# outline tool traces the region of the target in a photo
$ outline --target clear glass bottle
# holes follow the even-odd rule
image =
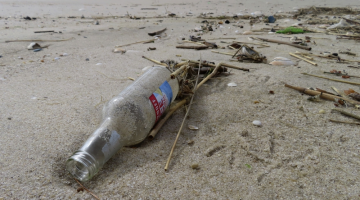
[[[170,79],[171,72],[165,67],[156,66],[149,69],[140,77],[118,95],[105,104],[103,111],[103,120],[99,128],[95,130],[81,148],[77,151],[67,160],[66,169],[77,179],[81,181],[86,181],[91,179],[99,170],[121,147],[134,145],[139,143],[145,139],[156,122],[170,104],[176,97],[179,90],[178,79]]]

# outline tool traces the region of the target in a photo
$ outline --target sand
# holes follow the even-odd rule
[[[341,7],[350,6],[357,9],[359,2],[354,0],[348,1],[284,1],[200,1],[196,3],[189,1],[158,1],[144,2],[139,0],[123,3],[110,0],[75,3],[71,1],[8,1],[0,0],[0,43],[0,86],[1,96],[0,125],[1,129],[0,148],[0,199],[89,199],[93,198],[87,191],[76,191],[80,186],[65,170],[65,161],[87,138],[100,124],[102,107],[106,101],[119,93],[133,81],[127,77],[138,78],[142,73],[142,68],[154,64],[140,57],[145,56],[158,60],[174,59],[178,61],[182,58],[196,60],[200,58],[215,62],[226,62],[237,66],[249,68],[250,72],[235,70],[207,82],[196,94],[186,125],[198,126],[199,130],[184,129],[177,145],[168,172],[164,171],[166,160],[186,110],[182,108],[174,114],[152,141],[146,140],[138,146],[120,150],[93,179],[83,184],[101,199],[358,199],[360,193],[359,180],[359,132],[356,125],[332,123],[328,119],[354,121],[347,117],[331,112],[335,102],[323,100],[319,102],[307,101],[308,96],[283,86],[285,83],[302,87],[316,87],[330,91],[332,85],[342,91],[349,88],[360,90],[357,86],[302,75],[303,72],[320,75],[333,69],[344,70],[353,75],[359,75],[358,69],[346,67],[359,63],[343,64],[316,57],[317,67],[300,60],[297,66],[273,66],[266,64],[256,64],[229,62],[230,56],[213,53],[209,50],[176,49],[178,38],[196,34],[190,30],[200,26],[198,15],[204,12],[213,12],[215,16],[222,15],[247,14],[260,10],[265,15],[288,12],[299,8],[313,6]],[[348,49],[356,53],[360,50],[356,42],[349,40],[337,40],[336,36],[312,33],[307,35],[322,39],[314,39],[318,45],[310,44],[315,54],[325,51],[335,52]],[[248,20],[240,20],[243,29],[231,26],[239,20],[231,20],[231,24],[201,36],[205,39],[224,37],[235,37],[238,41],[250,42],[247,35],[235,35],[236,30],[243,32],[251,29]],[[270,60],[279,56],[297,60],[288,55],[289,52],[304,51],[290,46],[268,43],[269,48],[255,48]],[[125,47],[126,54],[116,54],[112,52],[114,46],[139,41],[153,39],[146,34],[166,28],[168,37],[153,44],[138,44]],[[41,45],[51,45],[38,53],[26,49],[30,42],[5,43],[6,40],[58,40],[72,38],[72,40],[59,42],[40,42]],[[166,11],[174,12],[179,18],[154,18],[142,20],[133,20],[122,16],[128,13],[143,17],[164,16]],[[289,26],[299,21],[290,18],[279,19],[276,23],[282,26]],[[288,41],[288,39],[262,33],[261,37]],[[262,23],[256,23],[252,29],[270,27]],[[340,55],[345,59],[360,60],[357,56]],[[53,30],[60,33],[33,33],[42,30]],[[37,17],[34,21],[23,21],[24,16]],[[257,127],[251,123],[255,120],[260,120],[263,126]],[[356,114],[360,114],[354,107],[343,108]],[[159,10],[140,10],[147,7],[155,7]],[[147,51],[147,47],[156,47],[156,51]],[[217,40],[211,40],[222,46],[227,45]],[[236,87],[226,86],[231,82],[236,82]],[[190,165],[198,165],[199,169],[192,169]],[[93,25],[97,19],[101,25]],[[194,16],[186,16],[190,11]],[[78,18],[66,18],[74,15]],[[82,14],[86,19],[79,19]]]

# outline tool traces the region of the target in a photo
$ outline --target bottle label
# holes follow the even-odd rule
[[[157,122],[167,107],[171,102],[173,95],[172,90],[168,82],[166,80],[149,98],[154,108],[156,116],[156,120]]]

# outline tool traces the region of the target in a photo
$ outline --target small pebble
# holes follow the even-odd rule
[[[319,114],[323,114],[326,113],[325,110],[321,110],[320,109]]]
[[[39,49],[34,49],[33,52],[38,52],[42,50],[41,48]]]
[[[253,123],[253,125],[261,127],[259,126],[263,126],[262,125],[261,121],[257,120],[255,120],[251,123]]]
[[[58,60],[60,59],[60,57],[56,57],[53,59]]]
[[[237,84],[233,82],[231,83],[226,84],[230,87],[236,87],[237,85]]]
[[[187,127],[191,130],[197,130],[200,129],[196,126],[190,125]]]
[[[199,165],[195,163],[191,165],[191,168],[194,169],[199,169]]]
[[[86,58],[85,61],[89,61],[89,58]]]
[[[102,63],[98,63],[95,65],[102,65]]]

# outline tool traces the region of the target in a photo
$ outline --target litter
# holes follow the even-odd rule
[[[233,82],[226,84],[230,87],[236,87],[238,85],[236,83]]]
[[[288,66],[295,65],[295,63],[289,59],[284,57],[275,57],[272,62],[268,63],[271,65],[278,66]]]

